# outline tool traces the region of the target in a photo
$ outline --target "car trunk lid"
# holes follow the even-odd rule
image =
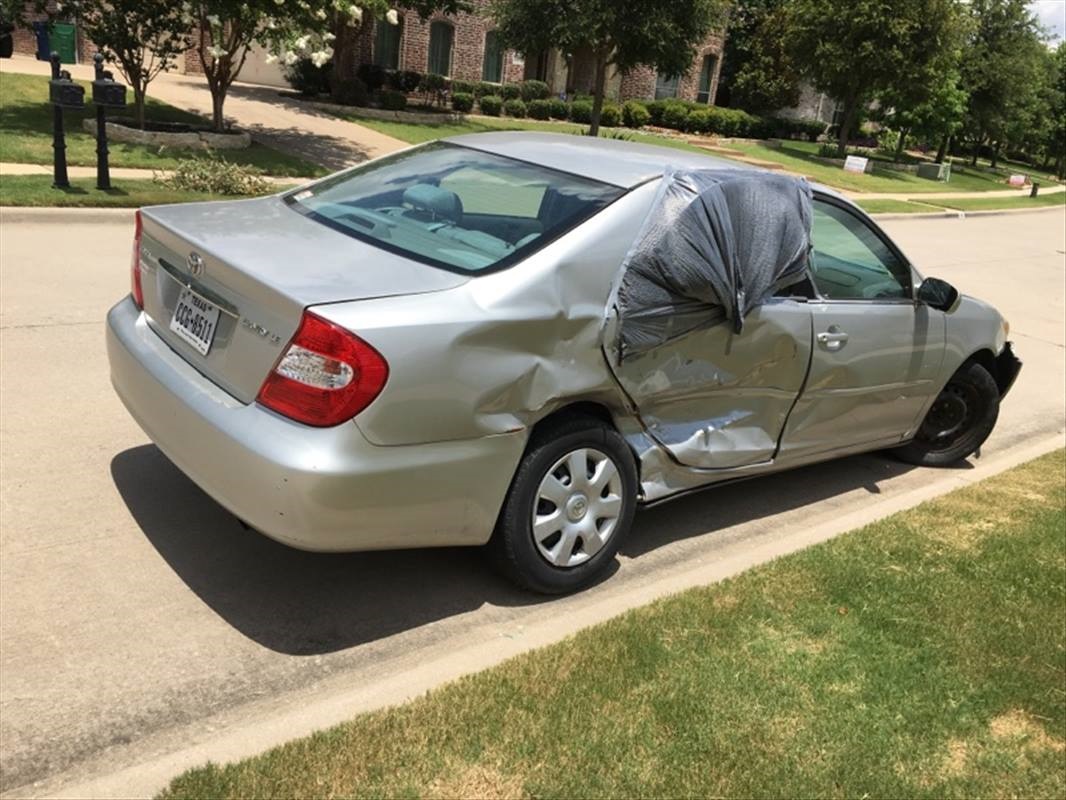
[[[145,314],[152,329],[200,372],[244,403],[253,401],[265,379],[296,330],[304,309],[319,304],[440,291],[460,285],[469,278],[407,259],[322,226],[288,208],[279,196],[251,200],[164,206],[143,209],[140,253]]]

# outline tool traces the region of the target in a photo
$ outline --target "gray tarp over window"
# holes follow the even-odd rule
[[[717,170],[669,170],[664,176],[658,195],[636,241],[623,263],[618,299],[622,359],[646,351],[692,331],[727,320],[739,334],[748,311],[765,300],[775,288],[804,270],[811,242],[812,193],[805,180],[761,172],[721,169]]]

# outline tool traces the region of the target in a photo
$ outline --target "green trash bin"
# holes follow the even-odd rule
[[[76,28],[74,24],[57,22],[50,26],[49,36],[51,49],[59,54],[61,63],[68,64],[76,64]]]

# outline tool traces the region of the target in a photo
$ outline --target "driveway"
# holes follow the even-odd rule
[[[983,473],[980,465],[1063,432],[1066,391],[1063,276],[1066,216],[1061,210],[966,219],[898,220],[885,225],[923,270],[996,303],[1010,318],[1017,351],[1026,365],[975,470],[921,471],[877,455],[855,457],[699,494],[641,513],[612,579],[577,596],[548,601],[515,590],[489,572],[477,551],[460,549],[343,555],[298,553],[247,531],[185,478],[149,443],[111,391],[103,345],[103,319],[108,307],[127,292],[132,213],[89,211],[80,216],[4,210],[0,240],[2,404],[0,639],[0,767],[8,794],[147,792],[202,751],[225,759],[330,720],[308,715],[317,702],[332,696],[334,716],[402,698],[442,679],[554,638],[688,583],[710,580],[720,564],[739,566],[783,552],[790,537],[824,538],[843,527],[912,502],[932,485]],[[153,774],[131,770],[119,784],[82,782],[141,763],[155,764]]]

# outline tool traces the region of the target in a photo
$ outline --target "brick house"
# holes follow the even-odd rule
[[[525,56],[501,46],[488,11],[490,0],[471,0],[472,12],[449,15],[438,13],[423,22],[416,12],[400,8],[400,23],[394,26],[382,21],[368,21],[358,33],[352,70],[362,63],[375,63],[390,69],[408,69],[424,73],[433,72],[457,79],[498,83],[535,79],[546,81],[554,94],[570,93],[591,94],[594,75],[594,60],[591,52],[562,53],[555,49]],[[652,67],[641,66],[623,73],[611,70],[607,76],[606,95],[614,100],[677,98],[713,104],[720,72],[725,32],[716,32],[701,45],[688,73],[678,77],[658,75]],[[266,64],[265,52],[253,50],[239,80],[274,85],[285,85],[279,67]],[[192,49],[176,64],[179,72],[202,73],[197,53]],[[34,53],[33,32],[19,30],[15,38],[15,52]],[[89,47],[78,31],[79,60],[87,60]]]

